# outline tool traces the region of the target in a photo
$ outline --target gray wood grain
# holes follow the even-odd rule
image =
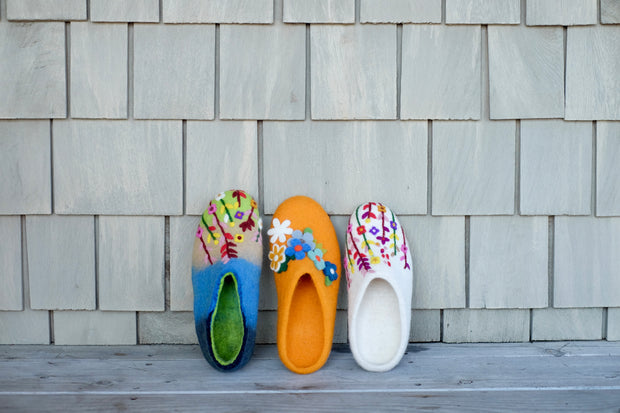
[[[490,83],[490,119],[551,118],[564,118],[564,70],[563,31],[561,27],[530,28],[523,26],[488,26],[489,75]]]
[[[193,311],[193,290],[191,276],[192,254],[196,231],[200,220],[200,216],[183,216],[181,217],[170,217],[170,309],[173,311]]]
[[[67,109],[66,104],[65,40],[65,24],[60,22],[29,24],[18,24],[2,22],[0,26],[0,92],[0,118],[65,118]]]
[[[112,311],[164,311],[164,217],[145,217],[101,216],[99,220],[98,247],[98,282],[99,304],[100,309]]]
[[[34,311],[27,308],[22,311],[0,311],[0,344],[50,344],[49,315],[49,311]]]
[[[66,216],[53,215],[49,216],[26,216],[26,225],[31,308],[51,310],[92,310],[96,307],[95,248],[95,224],[93,216]]]
[[[488,310],[470,309],[447,310],[444,313],[443,324],[443,341],[448,343],[463,342],[524,342],[529,340],[530,319],[529,310],[507,309]]]
[[[438,121],[433,123],[433,139],[432,150],[433,154],[432,171],[432,215],[481,215],[512,214],[514,210],[515,148],[515,122],[511,121],[500,122]]]
[[[270,26],[246,25],[221,25],[220,30],[220,118],[225,119],[273,119],[286,120],[305,119],[305,62],[306,58],[305,47],[305,27],[301,25],[280,25]]]
[[[620,308],[609,308],[607,311],[607,340],[612,341],[620,341]]]
[[[602,338],[603,316],[602,308],[568,309],[545,308],[547,309],[534,309],[532,315],[532,340],[599,340]]]
[[[159,0],[134,0],[130,1],[122,0],[90,0],[90,17],[92,22],[159,22]]]
[[[23,299],[22,276],[21,220],[19,216],[0,216],[0,238],[2,242],[0,245],[0,283],[2,287],[0,290],[0,310],[23,310]]]
[[[135,24],[134,29],[134,118],[139,119],[214,119],[215,62],[215,25],[165,25]],[[111,6],[105,5],[106,11]]]
[[[313,25],[311,29],[311,107],[312,119],[396,119],[396,73],[396,25]]]
[[[441,23],[441,0],[360,0],[360,21],[363,23]]]
[[[414,122],[265,122],[263,126],[264,182],[264,206],[266,214],[273,213],[278,205],[290,196],[304,194],[316,200],[330,214],[349,215],[358,205],[371,199],[386,203],[397,214],[426,214],[427,158],[427,122]]]
[[[51,214],[51,169],[50,126],[49,121],[23,121],[0,121],[0,185],[0,214]]]
[[[479,26],[406,25],[403,29],[402,56],[401,119],[480,119],[481,95],[480,81],[481,73],[481,32]]]
[[[527,25],[561,25],[565,26],[578,25],[587,25],[596,24],[598,20],[598,4],[597,0],[528,0],[526,3],[526,21]]]
[[[87,0],[6,0],[6,17],[10,20],[87,20]]]
[[[446,24],[520,24],[521,11],[520,0],[496,0],[492,1],[484,0],[446,0]]]
[[[617,166],[620,165],[620,122],[597,122],[596,155],[596,212],[597,216],[620,216],[620,168]]]
[[[575,120],[620,120],[620,76],[618,76],[618,67],[620,67],[620,26],[609,26],[573,27],[568,28],[566,58],[566,119]]]
[[[287,23],[355,23],[355,0],[283,0],[283,21]]]
[[[189,121],[187,125],[186,180],[186,213],[196,215],[202,215],[211,200],[219,193],[225,190],[239,188],[244,190],[254,197],[258,197],[258,154],[257,123],[248,121],[242,122],[195,122]]]
[[[547,217],[500,216],[498,217],[471,217],[470,226],[470,276],[469,287],[471,308],[538,308],[547,306],[548,290],[547,246],[548,238]]]
[[[182,214],[182,165],[182,121],[126,121],[105,122],[84,120],[54,122],[54,209],[57,214],[155,214]]]
[[[54,344],[59,345],[129,345],[136,344],[136,312],[88,311],[53,311],[54,329]]]
[[[163,22],[168,23],[273,23],[274,5],[273,0],[228,0],[224,2],[216,0],[162,0]]]
[[[600,0],[600,16],[602,24],[616,24],[620,23],[620,3],[616,0]]]
[[[463,217],[455,217],[405,216],[400,218],[409,242],[413,261],[413,289],[412,308],[417,309],[465,308],[465,223]]]
[[[197,344],[198,342],[195,330],[193,312],[139,312],[139,344]]]
[[[71,69],[70,84],[71,96],[70,100],[71,110],[71,116],[75,118],[103,118],[110,119],[127,118],[127,66],[128,62],[127,45],[128,28],[126,24],[97,24],[76,22],[71,24]]]
[[[560,120],[523,120],[521,124],[520,147],[520,213],[526,215],[589,215],[591,211],[592,157],[592,124],[588,122],[567,122]]]
[[[412,310],[411,317],[410,335],[409,340],[411,342],[436,342],[440,341],[441,335],[441,315],[439,310]]]
[[[620,289],[620,254],[620,218],[566,217],[556,217],[555,222],[554,276],[554,307],[620,307],[620,298],[617,293]]]

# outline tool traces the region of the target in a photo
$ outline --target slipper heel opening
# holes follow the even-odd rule
[[[294,291],[291,303],[287,328],[286,341],[287,356],[291,363],[300,368],[305,368],[314,365],[320,358],[322,354],[324,345],[324,328],[323,324],[324,320],[322,308],[318,293],[310,275],[305,273],[299,280]]]
[[[359,354],[365,362],[375,365],[380,365],[388,363],[393,359],[399,351],[401,336],[401,322],[397,296],[392,286],[386,281],[376,277],[369,284],[360,303],[356,320],[355,337],[358,347]]]
[[[213,313],[211,328],[211,335],[213,354],[218,363],[224,366],[230,365],[237,359],[243,346],[244,334],[244,324],[239,295],[237,281],[233,273],[228,273],[221,279],[218,297],[217,304]]]

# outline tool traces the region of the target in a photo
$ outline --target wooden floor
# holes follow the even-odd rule
[[[109,411],[194,411],[205,412],[228,411],[342,411],[473,411],[599,411],[620,412],[620,342],[571,342],[567,343],[482,344],[429,344],[411,345],[399,366],[389,373],[368,373],[357,366],[346,346],[335,347],[326,365],[318,372],[303,376],[290,372],[280,363],[275,346],[258,346],[250,363],[237,373],[222,373],[215,371],[205,362],[196,346],[63,347],[59,346],[0,346],[0,412]]]

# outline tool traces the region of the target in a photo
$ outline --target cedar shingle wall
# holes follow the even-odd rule
[[[194,342],[190,262],[194,231],[205,204],[221,190],[242,187],[259,199],[267,224],[280,201],[297,193],[312,196],[330,213],[342,244],[348,215],[361,201],[380,200],[400,214],[413,250],[415,278],[411,341],[496,341],[620,339],[620,0],[0,0],[0,343],[114,344]],[[261,289],[258,342],[275,342],[277,303],[272,275],[265,261]],[[346,283],[341,284],[335,342],[346,342]]]

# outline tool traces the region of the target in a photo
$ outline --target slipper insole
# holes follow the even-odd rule
[[[355,323],[356,339],[360,355],[365,361],[375,364],[383,364],[391,361],[399,350],[401,335],[401,323],[397,297],[395,291],[389,283],[382,279],[375,278],[369,284],[360,303]]]
[[[213,314],[213,320],[211,326],[211,334],[213,353],[218,362],[223,365],[227,365],[235,361],[242,347],[244,331],[243,319],[237,285],[237,281],[232,273],[228,273],[221,280],[217,304]]]
[[[309,274],[304,274],[299,280],[293,294],[289,315],[286,338],[287,342],[286,348],[288,359],[296,366],[301,368],[313,366],[319,359],[323,351],[324,341],[323,311],[316,288]]]

